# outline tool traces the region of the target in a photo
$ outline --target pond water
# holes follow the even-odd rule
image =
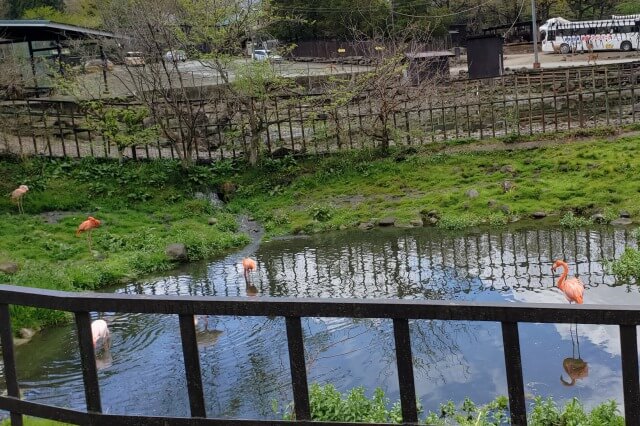
[[[253,277],[258,296],[387,298],[555,303],[565,303],[564,296],[552,285],[551,264],[555,258],[566,258],[572,273],[586,282],[585,304],[639,304],[639,287],[619,283],[603,269],[603,260],[618,258],[626,246],[637,246],[629,230],[606,227],[587,230],[533,229],[519,228],[454,234],[431,229],[378,229],[368,232],[350,232],[262,243],[208,264],[191,265],[166,277],[133,283],[115,291],[123,293],[185,295],[247,296],[240,260],[250,254],[259,265]],[[273,401],[282,409],[292,398],[285,327],[283,318],[239,318],[210,316],[205,330],[204,317],[198,323],[198,340],[208,416],[247,418],[274,418]],[[188,416],[188,402],[177,316],[100,313],[109,322],[113,337],[110,352],[100,351],[97,359],[104,412],[110,413]],[[610,326],[554,324],[520,324],[523,371],[527,395],[553,396],[558,402],[577,397],[589,407],[608,399],[623,400],[618,327]],[[442,401],[460,402],[467,396],[481,404],[507,392],[500,324],[475,322],[414,321],[410,322],[417,394],[426,410],[436,410]],[[332,383],[343,391],[362,384],[370,395],[376,386],[383,388],[392,401],[399,399],[391,321],[375,319],[303,319],[309,382]],[[19,380],[25,399],[84,410],[84,395],[74,327],[51,328],[37,335],[30,343],[16,348]],[[573,380],[562,367],[567,364],[574,364]]]

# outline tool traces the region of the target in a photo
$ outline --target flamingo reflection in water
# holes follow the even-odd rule
[[[589,373],[588,363],[581,358],[580,351],[578,331],[578,326],[576,323],[576,332],[575,341],[574,343],[573,328],[570,328],[572,344],[572,357],[563,359],[563,368],[565,372],[569,377],[569,381],[564,379],[563,375],[560,376],[561,383],[566,386],[574,386],[577,380],[583,379],[587,377]],[[576,353],[576,345],[577,347],[577,358],[575,357]]]
[[[255,271],[257,266],[255,260],[250,258],[244,258],[242,261],[243,270],[246,286],[246,290],[247,296],[255,296],[258,294],[258,290],[256,286],[252,282],[250,276],[250,271]]]

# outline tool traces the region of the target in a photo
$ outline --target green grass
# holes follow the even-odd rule
[[[70,424],[64,423],[58,422],[51,420],[37,418],[25,416],[23,422],[24,426],[65,426]],[[0,422],[0,426],[11,426],[11,422],[8,418],[7,420]]]
[[[376,151],[352,152],[324,158],[269,160],[259,169],[244,173],[237,177],[240,184],[239,194],[229,206],[235,211],[250,210],[265,226],[269,236],[303,232],[310,233],[356,226],[360,223],[393,215],[400,224],[408,224],[430,210],[437,210],[441,218],[439,227],[458,229],[485,223],[496,226],[504,223],[514,216],[522,218],[540,210],[557,215],[556,223],[568,213],[565,226],[583,226],[592,213],[601,212],[608,218],[616,217],[619,209],[628,210],[633,215],[640,213],[640,138],[627,137],[616,140],[582,142],[535,149],[488,152],[469,152],[450,154],[424,152],[417,149],[393,151],[384,157]],[[512,181],[514,188],[504,193],[502,186],[503,181]],[[468,198],[464,192],[473,188],[480,193],[476,198]]]
[[[311,418],[316,421],[353,422],[370,422],[399,424],[403,421],[399,400],[392,405],[381,389],[377,387],[371,398],[367,397],[363,387],[357,387],[343,394],[330,384],[322,385],[312,383],[309,390]],[[531,404],[528,423],[533,426],[565,426],[572,425],[595,426],[624,426],[624,420],[615,401],[604,402],[589,411],[575,398],[566,403],[563,407],[558,406],[551,398],[536,397]],[[420,424],[436,426],[493,426],[509,424],[508,397],[500,396],[484,405],[474,403],[468,397],[458,406],[452,400],[442,404],[437,412],[424,413],[418,402]],[[291,404],[283,410],[282,417],[286,420],[294,420]],[[278,412],[278,406],[274,403],[274,411]]]
[[[7,196],[0,197],[0,261],[17,262],[21,270],[15,275],[0,274],[0,282],[32,287],[72,291],[91,290],[124,282],[144,275],[157,273],[176,267],[163,253],[169,243],[185,243],[190,261],[213,257],[248,243],[248,237],[239,232],[234,215],[220,209],[214,209],[208,202],[193,198],[196,190],[216,186],[217,175],[213,169],[197,167],[187,172],[174,162],[130,163],[122,165],[112,161],[54,161],[34,159],[26,161],[8,160],[0,161],[0,194],[7,194],[20,183],[31,187],[24,200],[25,215],[19,215]],[[12,306],[12,317],[15,330],[24,327],[35,328],[64,321],[68,316],[61,312]],[[89,252],[86,235],[76,237],[75,230],[89,214],[101,220],[103,225],[93,232],[93,252]],[[47,224],[47,212],[58,212],[59,221]],[[214,226],[208,224],[210,216],[218,220]]]

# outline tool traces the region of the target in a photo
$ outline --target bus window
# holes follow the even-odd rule
[[[547,37],[547,41],[555,41],[556,38],[555,35],[556,32],[554,31],[549,31]]]

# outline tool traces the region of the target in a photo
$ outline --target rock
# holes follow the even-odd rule
[[[214,217],[210,217],[208,220],[208,224],[211,225],[216,225],[218,223],[218,219]]]
[[[374,226],[374,224],[370,222],[361,222],[358,226],[359,229],[364,230],[369,230],[373,228]]]
[[[504,214],[509,215],[511,212],[510,207],[507,205],[502,205],[501,204],[500,209]]]
[[[387,217],[382,219],[381,218],[378,222],[378,225],[382,227],[385,227],[394,226],[396,219],[393,217]]]
[[[466,196],[472,199],[476,198],[479,196],[479,192],[475,189],[469,189],[471,190],[467,190],[465,194],[466,194]]]
[[[622,218],[630,218],[631,216],[629,212],[625,210],[621,210],[619,213],[619,217]]]
[[[438,220],[438,218],[436,217],[429,217],[428,221],[429,223],[429,224],[433,225],[437,224]]]
[[[431,210],[427,212],[427,216],[431,218],[439,218],[439,212],[436,210]]]
[[[515,170],[514,166],[510,165],[505,165],[501,167],[500,171],[503,173],[515,174]]]
[[[532,216],[535,219],[541,219],[546,217],[547,216],[546,212],[542,211],[537,211],[533,213]]]
[[[188,259],[186,246],[181,243],[175,243],[167,246],[165,253],[170,260],[177,261],[185,261]]]
[[[14,274],[18,272],[19,268],[17,263],[11,262],[1,262],[0,265],[0,272],[7,274]]]
[[[632,224],[633,222],[631,219],[627,218],[618,218],[620,219],[613,220],[611,223],[611,225],[618,226],[627,226]]]
[[[569,166],[565,164],[563,164],[559,166],[558,169],[560,172],[568,172],[569,170]]]
[[[27,328],[21,328],[18,333],[20,338],[23,339],[30,339],[35,335],[35,331],[31,329]]]
[[[487,204],[489,208],[493,208],[496,207],[497,203],[498,202],[494,199],[490,199]]]
[[[423,221],[421,219],[418,219],[410,221],[410,225],[414,227],[422,227],[423,225]]]
[[[342,231],[347,230],[348,228],[348,226],[344,224],[343,224],[339,226],[339,230]]]
[[[525,158],[523,161],[524,164],[528,165],[533,163],[533,160],[530,158]]]
[[[601,213],[596,213],[591,216],[591,220],[596,223],[601,223],[599,224],[605,223],[606,220],[604,215]]]
[[[462,208],[465,210],[469,210],[470,208],[470,204],[469,202],[465,202],[464,204],[463,202]]]
[[[501,186],[504,192],[508,192],[514,188],[515,186],[513,182],[507,180],[503,182],[502,182]]]

